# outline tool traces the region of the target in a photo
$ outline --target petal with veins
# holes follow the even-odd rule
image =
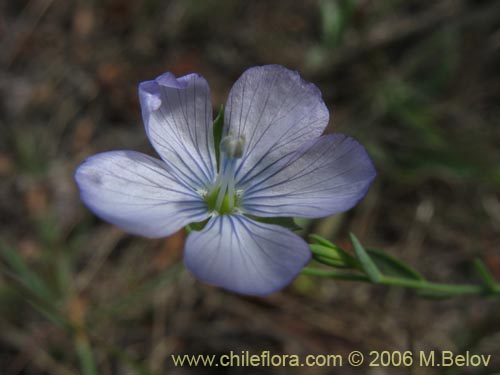
[[[238,167],[236,179],[240,187],[244,187],[262,171],[289,153],[294,151],[302,144],[308,140],[320,136],[328,123],[329,113],[322,99],[321,93],[316,86],[303,80],[297,72],[289,70],[279,65],[268,65],[248,69],[236,82],[230,92],[225,112],[225,122],[224,133],[244,138],[246,142],[244,153]]]
[[[170,170],[177,178],[198,189],[206,188],[213,179],[216,169],[214,153],[214,145],[212,133],[212,106],[209,88],[205,79],[196,73],[177,78],[171,73],[166,73],[154,80],[142,82],[139,86],[139,96],[141,104],[143,120],[145,125],[147,134],[154,148],[165,162]]]
[[[376,174],[374,167],[363,146],[350,137],[337,134],[330,134],[315,139],[302,146],[293,154],[265,170],[261,175],[259,180],[252,181],[252,185],[246,190],[242,199],[243,211],[248,214],[265,217],[282,216],[290,216],[316,218],[337,214],[353,207],[366,193]]]
[[[95,155],[87,159],[78,167],[75,176],[83,202],[98,216],[130,233],[152,238],[168,236],[190,223],[205,220],[208,216],[206,204],[197,193],[187,185],[178,181],[165,169],[165,165],[162,161],[141,153],[130,151],[112,151]]]
[[[290,231],[279,226],[261,223],[240,215],[223,215],[211,219],[203,230],[199,232],[192,232],[186,241],[184,261],[187,267],[195,276],[204,281],[235,292],[259,296],[265,296],[281,289],[293,280],[310,259],[310,251],[305,241]]]

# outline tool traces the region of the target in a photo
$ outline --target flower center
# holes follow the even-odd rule
[[[230,134],[221,139],[220,145],[221,157],[221,162],[219,166],[219,172],[213,186],[205,197],[209,211],[215,211],[222,215],[232,213],[239,204],[239,197],[235,189],[235,172],[237,160],[242,157],[246,140],[241,136],[235,136]]]

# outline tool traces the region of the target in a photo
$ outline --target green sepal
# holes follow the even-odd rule
[[[337,246],[333,244],[333,243],[321,236],[316,234],[310,234],[309,236],[312,240],[318,244],[325,246],[325,247],[336,248]]]
[[[375,263],[365,249],[361,244],[354,234],[350,233],[349,236],[355,252],[358,259],[360,263],[362,269],[373,283],[380,283],[383,279],[383,275]]]
[[[417,280],[424,280],[424,277],[417,271],[408,265],[388,254],[379,250],[373,249],[365,249],[370,256],[373,261],[379,269],[384,275]]]
[[[185,228],[184,228],[187,234],[189,234],[193,231],[201,231],[206,225],[208,223],[209,219],[207,219],[201,222],[197,222],[191,223],[185,226]]]
[[[278,225],[283,227],[292,231],[297,231],[302,230],[302,228],[296,224],[293,218],[287,217],[279,217],[265,218],[249,215],[247,216],[254,220],[262,223]]]
[[[220,109],[213,123],[213,133],[215,152],[217,166],[217,170],[220,170],[219,166],[220,156],[220,144],[222,137],[224,121],[224,107],[225,106],[221,105]]]
[[[313,259],[320,263],[330,267],[346,269],[350,269],[351,267],[342,261],[327,257],[317,255],[313,254]]]
[[[309,237],[317,244],[311,244],[310,246],[314,253],[313,246],[317,249],[317,245],[320,245],[329,249],[330,252],[328,257],[336,259],[343,263],[346,267],[355,268],[360,268],[359,263],[356,258],[340,247],[334,244],[328,240],[321,236],[316,234],[310,234]]]
[[[355,258],[342,249],[336,246],[329,247],[319,244],[309,244],[310,247],[313,254],[313,258],[319,262],[330,266],[342,268],[359,268],[359,264]]]

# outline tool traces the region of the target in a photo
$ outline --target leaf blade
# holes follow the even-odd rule
[[[391,276],[395,276],[417,280],[424,280],[424,277],[417,271],[405,263],[400,261],[394,257],[379,250],[373,249],[365,249],[370,256],[374,262],[383,274],[387,274]]]
[[[379,269],[370,256],[361,244],[354,234],[350,233],[349,236],[355,252],[361,267],[366,274],[373,283],[380,283],[383,279],[383,275]]]

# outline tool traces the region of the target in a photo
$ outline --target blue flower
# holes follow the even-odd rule
[[[279,225],[265,223],[255,218],[292,217],[318,218],[340,213],[353,207],[366,193],[375,175],[375,170],[364,148],[352,138],[337,134],[321,135],[328,123],[329,113],[316,86],[301,79],[298,73],[277,65],[248,68],[231,89],[225,110],[219,161],[214,142],[212,105],[208,83],[201,75],[191,74],[178,78],[168,72],[151,81],[142,82],[138,89],[146,133],[161,160],[133,151],[113,151],[101,153],[88,158],[77,169],[75,176],[83,201],[95,214],[128,232],[151,238],[168,236],[190,223],[208,221],[201,231],[192,231],[186,241],[184,259],[187,268],[199,279],[235,292],[252,295],[268,295],[286,286],[310,260],[310,251],[306,242],[291,231]]]

